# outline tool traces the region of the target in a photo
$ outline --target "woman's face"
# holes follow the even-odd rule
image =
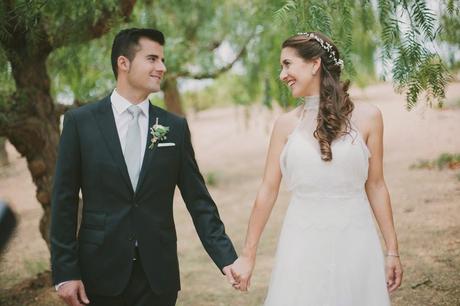
[[[280,57],[281,71],[279,76],[280,80],[286,84],[290,89],[293,97],[297,98],[306,96],[317,95],[319,94],[319,74],[318,70],[320,65],[320,59],[310,60],[307,61],[300,57],[295,49],[290,47],[287,47],[282,49]]]

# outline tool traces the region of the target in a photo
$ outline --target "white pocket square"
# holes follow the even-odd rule
[[[158,147],[169,147],[177,145],[174,143],[158,143]]]

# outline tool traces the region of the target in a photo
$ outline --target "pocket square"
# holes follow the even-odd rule
[[[169,147],[177,145],[174,143],[158,143],[158,147]]]

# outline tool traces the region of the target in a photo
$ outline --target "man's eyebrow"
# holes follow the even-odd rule
[[[148,58],[159,59],[160,57],[159,55],[153,54],[149,54],[145,57]],[[165,60],[164,57],[163,59],[162,57],[161,60],[164,64]]]

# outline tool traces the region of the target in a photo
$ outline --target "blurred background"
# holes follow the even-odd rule
[[[454,0],[290,0],[228,0],[224,1],[188,0],[0,0],[0,200],[8,203],[16,214],[18,225],[7,247],[0,255],[0,305],[62,305],[52,289],[49,260],[50,196],[62,115],[66,110],[96,101],[113,91],[115,83],[110,64],[110,50],[115,33],[126,27],[152,27],[163,31],[166,37],[165,54],[168,71],[162,85],[162,91],[151,96],[151,103],[188,118],[199,165],[216,202],[228,233],[238,250],[242,247],[250,210],[262,177],[266,152],[273,123],[277,116],[300,102],[291,98],[288,89],[278,80],[280,47],[283,40],[297,32],[320,31],[331,37],[338,46],[345,64],[344,78],[352,81],[351,97],[355,102],[376,104],[382,111],[385,125],[385,176],[391,195],[402,260],[405,270],[403,285],[392,297],[393,305],[460,305],[460,137],[460,0]],[[204,251],[180,196],[176,195],[175,208],[182,287],[177,305],[208,306],[261,305],[266,293],[280,228],[290,196],[283,187],[259,247],[257,263],[250,292],[242,294],[232,289]]]

